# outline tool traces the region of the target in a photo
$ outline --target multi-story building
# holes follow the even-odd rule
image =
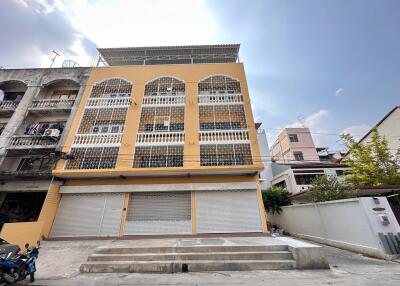
[[[310,162],[319,162],[319,157],[311,134],[309,128],[285,128],[278,136],[277,140],[276,140],[271,149],[272,160],[276,162],[290,163],[303,161]]]
[[[387,140],[389,150],[392,156],[398,156],[400,148],[400,106],[396,106],[388,112],[378,123],[359,140],[360,143],[369,143],[371,140],[372,132],[375,128],[380,136],[383,137]]]
[[[78,108],[70,127],[61,151],[64,155],[53,172],[55,178],[49,188],[39,220],[42,225],[42,234],[47,237],[117,236],[130,235],[223,233],[240,232],[266,232],[266,222],[259,181],[259,174],[264,167],[260,159],[260,155],[243,64],[238,61],[239,44],[202,46],[99,49],[101,60],[107,66],[92,68]]]
[[[309,128],[285,128],[279,135],[271,150],[273,164],[265,171],[272,177],[271,186],[286,188],[289,192],[293,194],[308,190],[312,185],[312,181],[319,176],[336,176],[342,181],[343,175],[347,167],[339,164],[341,152],[335,153],[328,151],[328,148],[316,148]]]
[[[20,223],[37,221],[52,178],[52,170],[56,161],[60,157],[64,142],[84,89],[90,68],[55,68],[51,69],[0,69],[0,120],[1,124],[0,147],[0,225],[7,223]]]

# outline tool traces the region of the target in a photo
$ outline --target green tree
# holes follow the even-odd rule
[[[264,206],[267,212],[269,212],[273,214],[280,214],[282,210],[282,206],[292,205],[291,204],[291,202],[289,198],[290,193],[285,189],[280,187],[272,187],[267,190],[262,192],[262,199],[263,197]]]
[[[350,189],[337,180],[337,176],[329,176],[323,175],[315,178],[312,182],[312,188],[303,195],[308,200],[312,202],[321,202],[335,200],[350,198],[357,196],[357,191]]]
[[[362,143],[356,142],[352,136],[348,134],[340,135],[345,144],[346,148],[350,153],[342,163],[350,167],[350,171],[346,174],[346,181],[351,184],[356,186],[369,185],[374,186],[384,184],[400,184],[399,162],[398,157],[391,155],[386,138],[379,136],[379,135],[376,129],[374,129],[371,134],[371,141],[368,143]]]

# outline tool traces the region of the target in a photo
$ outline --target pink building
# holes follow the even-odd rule
[[[312,137],[309,128],[285,128],[279,135],[276,141],[272,146],[271,151],[272,159],[276,162],[292,163],[299,162],[319,162],[320,160]]]

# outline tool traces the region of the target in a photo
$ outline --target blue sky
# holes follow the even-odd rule
[[[330,146],[332,150],[340,148],[339,133],[346,131],[356,135],[362,135],[392,108],[400,103],[400,0],[281,0],[267,1],[211,0],[207,1],[161,0],[132,1],[124,0],[107,1],[83,0],[10,0],[0,2],[0,25],[6,25],[12,29],[0,29],[0,37],[4,40],[0,51],[0,66],[15,67],[48,66],[49,62],[48,56],[52,48],[62,52],[58,65],[63,58],[73,58],[85,66],[95,60],[95,47],[229,43],[241,43],[240,59],[244,62],[255,116],[267,130],[271,142],[282,127],[304,125],[310,128],[318,145]],[[13,40],[5,43],[4,38]]]

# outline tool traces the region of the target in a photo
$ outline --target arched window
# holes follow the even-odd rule
[[[241,89],[239,81],[233,78],[223,75],[213,75],[199,82],[198,89],[199,95],[216,94],[236,94],[241,93]]]
[[[132,89],[132,84],[126,80],[121,78],[112,78],[110,79],[104,80],[100,82],[95,84],[92,89],[90,96],[92,98],[103,98],[124,97],[128,97],[131,95]]]
[[[144,96],[160,96],[181,95],[185,95],[185,83],[182,81],[176,78],[172,77],[161,77],[154,80],[153,80],[146,84],[145,89]]]

